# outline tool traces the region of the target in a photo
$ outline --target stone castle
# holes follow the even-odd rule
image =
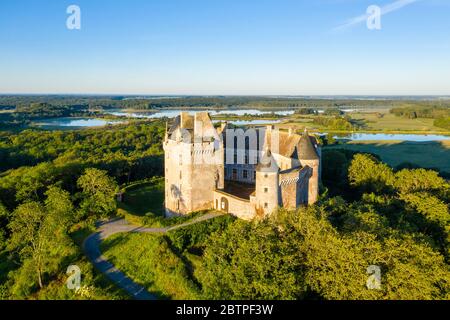
[[[316,139],[305,132],[301,135],[295,134],[291,129],[287,132],[277,130],[272,126],[252,128],[245,131],[231,129],[227,123],[222,123],[216,128],[207,112],[199,112],[193,115],[183,111],[167,129],[163,145],[165,153],[165,207],[167,216],[187,214],[199,210],[216,209],[247,220],[267,216],[279,207],[293,209],[303,205],[313,204],[317,201],[321,167],[321,150]]]

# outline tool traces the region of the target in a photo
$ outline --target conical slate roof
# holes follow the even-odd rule
[[[309,135],[306,130],[305,130],[297,146],[298,158],[301,160],[316,160],[320,159],[315,148],[312,142],[312,138]]]
[[[260,159],[260,163],[257,165],[256,169],[257,171],[270,172],[278,172],[279,168],[270,150],[271,149],[266,148],[262,159]]]

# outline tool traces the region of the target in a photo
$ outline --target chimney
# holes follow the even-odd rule
[[[187,112],[181,112],[180,115],[180,127],[183,128],[189,116],[189,113]]]

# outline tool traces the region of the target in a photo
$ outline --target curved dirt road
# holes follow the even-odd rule
[[[100,223],[98,227],[98,231],[85,239],[83,243],[83,249],[86,255],[96,268],[118,286],[130,294],[134,299],[143,300],[157,300],[157,296],[151,294],[142,286],[136,283],[119,270],[103,256],[100,250],[100,245],[103,240],[115,234],[132,232],[137,233],[164,233],[218,217],[224,214],[216,213],[209,213],[192,220],[188,222],[173,226],[164,228],[152,228],[140,227],[129,224],[125,219],[115,219],[105,222]]]

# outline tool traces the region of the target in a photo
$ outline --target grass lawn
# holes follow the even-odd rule
[[[156,177],[149,181],[142,182],[126,187],[124,190],[123,202],[119,202],[118,205],[117,215],[124,218],[130,223],[132,224],[158,228],[159,227],[165,227],[185,222],[189,220],[205,213],[205,211],[194,212],[188,215],[166,218],[164,214],[164,193],[165,191],[164,178]]]
[[[126,191],[124,195],[124,203],[127,207],[130,212],[136,215],[143,216],[149,213],[151,213],[158,216],[162,216],[164,213],[164,179],[158,179],[153,182],[147,182],[129,187]]]
[[[191,279],[188,267],[186,265],[183,257],[172,250],[168,241],[165,236],[149,234],[140,234],[133,233],[129,234],[117,234],[103,241],[101,249],[105,257],[115,265],[120,270],[126,274],[132,279],[146,288],[150,293],[154,294],[163,299],[195,299],[199,297],[199,292],[197,287]]]
[[[146,288],[150,292],[163,299],[195,299],[202,298],[198,283],[198,276],[201,268],[203,249],[212,233],[221,232],[237,219],[233,217],[226,215],[167,232],[165,235],[157,234],[131,233],[114,235],[102,242],[101,249],[104,256],[129,277]]]
[[[379,155],[383,161],[393,167],[406,162],[414,164],[424,168],[435,168],[441,171],[450,172],[450,141],[434,142],[413,142],[391,141],[353,141],[345,144],[327,147],[325,148],[342,148],[356,151],[373,153]]]

